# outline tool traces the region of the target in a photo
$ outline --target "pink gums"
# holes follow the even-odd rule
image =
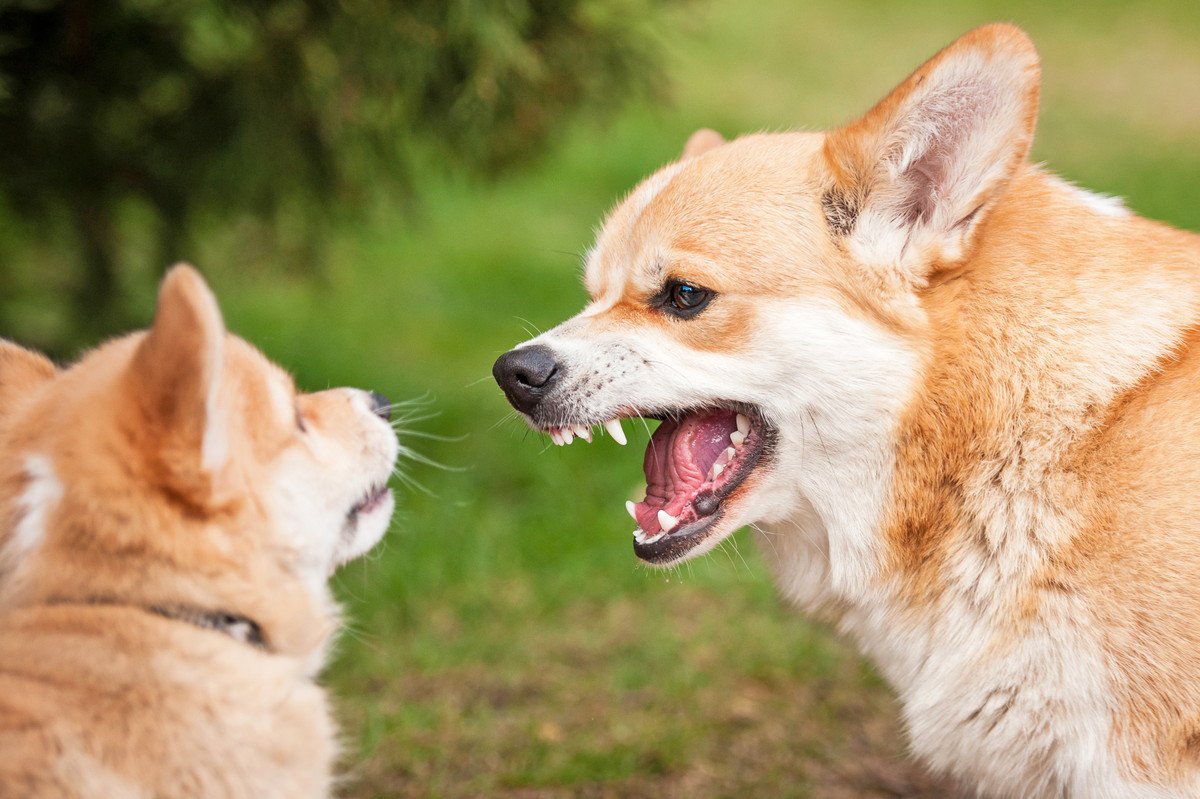
[[[647,484],[645,500],[635,505],[635,514],[639,527],[650,536],[661,531],[657,513],[662,509],[682,522],[691,521],[695,512],[685,513],[698,492],[705,485],[710,470],[723,450],[730,446],[730,434],[736,430],[736,413],[728,410],[713,410],[690,415],[678,421],[666,420],[657,428],[648,445],[643,466]]]

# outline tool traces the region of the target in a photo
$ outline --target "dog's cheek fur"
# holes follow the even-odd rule
[[[397,456],[397,440],[371,428],[383,425],[364,404],[364,394],[352,389],[335,389],[301,397],[300,402],[307,420],[307,430],[297,443],[281,452],[273,466],[271,485],[272,510],[281,534],[295,553],[311,591],[323,595],[329,571],[336,563],[375,545],[386,530],[386,526],[367,526],[361,518],[351,531],[346,515],[356,498],[354,492],[363,488],[363,474],[385,473]]]
[[[553,348],[564,365],[569,382],[559,390],[561,415],[605,418],[622,409],[664,409],[741,401],[759,407],[780,436],[769,469],[748,485],[742,501],[731,506],[736,524],[779,521],[801,512],[798,503],[815,512],[804,496],[821,498],[820,516],[810,534],[815,546],[836,552],[836,587],[860,587],[878,564],[881,549],[875,532],[887,482],[877,479],[887,468],[896,417],[911,394],[920,359],[908,343],[869,319],[844,312],[843,303],[821,299],[791,300],[767,297],[755,299],[750,334],[736,350],[713,350],[694,348],[677,330],[692,323],[617,325],[599,315],[574,319],[534,340]],[[802,581],[784,591],[806,602],[815,598],[815,586]],[[850,531],[830,543],[824,531],[826,525]]]

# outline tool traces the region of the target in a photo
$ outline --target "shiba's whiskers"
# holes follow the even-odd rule
[[[406,428],[393,425],[393,428],[397,434],[405,437],[453,443],[460,442],[467,439],[469,435],[465,434],[455,436],[451,436]]]
[[[417,408],[423,409],[433,405],[435,399],[430,391],[423,394],[409,399],[391,402],[384,407],[390,412],[394,412],[402,410]]]
[[[418,491],[432,498],[437,496],[422,483],[411,476],[405,473],[398,468],[393,468],[391,475],[408,489]]]
[[[398,449],[399,458],[403,458],[444,471],[455,472],[461,472],[466,471],[466,467],[460,467],[447,465],[433,459],[419,452],[401,444]]]
[[[410,414],[397,417],[388,423],[394,428],[400,425],[413,424],[430,420],[441,416],[439,412],[419,414],[415,412]]]

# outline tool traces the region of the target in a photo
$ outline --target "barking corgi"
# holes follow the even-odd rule
[[[152,329],[107,342],[62,372],[40,355],[0,342],[0,796],[116,799],[326,797],[330,790],[335,734],[323,693],[314,681],[339,619],[326,580],[338,565],[371,549],[388,528],[394,501],[386,485],[399,449],[382,396],[350,388],[298,394],[291,377],[242,340],[226,333],[217,304],[199,275],[187,266],[174,268],[164,280]]]
[[[985,795],[1023,797],[1200,797],[1200,253],[1200,237],[1137,217],[1114,199],[1088,194],[1029,162],[1041,78],[1037,54],[1024,32],[1005,24],[974,29],[926,62],[863,117],[832,132],[749,135],[727,143],[710,130],[693,135],[680,158],[643,182],[610,214],[585,262],[589,304],[578,315],[499,358],[493,372],[514,407],[561,445],[601,424],[622,441],[621,418],[661,419],[645,455],[646,497],[627,506],[635,521],[633,552],[645,562],[665,566],[710,550],[740,526],[751,525],[784,596],[832,621],[861,647],[897,691],[915,755]]]

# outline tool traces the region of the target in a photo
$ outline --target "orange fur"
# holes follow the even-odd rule
[[[294,396],[291,378],[242,340],[226,334],[216,305],[199,275],[183,266],[167,275],[153,328],[109,342],[57,375],[37,356],[0,348],[0,451],[0,673],[0,795],[59,797],[317,797],[327,795],[336,746],[325,698],[312,677],[337,626],[337,611],[322,583],[334,563],[309,563],[323,556],[314,530],[296,529],[276,508],[277,484],[298,478],[280,471],[284,457],[306,462],[299,479],[323,480],[321,460],[308,453],[318,439],[343,453],[348,469],[346,507],[353,503],[366,475],[385,479],[395,453],[392,432],[346,389]],[[201,614],[225,614],[258,625],[261,646],[187,620]],[[297,432],[297,413],[302,414],[309,433]]]
[[[1200,795],[1200,398],[1200,237],[1133,216],[1112,200],[1078,190],[1027,161],[1039,100],[1039,60],[1027,36],[1010,25],[989,25],[968,33],[929,60],[858,120],[828,133],[756,134],[725,142],[702,130],[689,140],[682,159],[652,175],[609,215],[586,265],[590,305],[576,317],[530,342],[553,354],[565,377],[537,400],[534,424],[579,427],[648,409],[659,416],[733,405],[754,410],[777,436],[770,459],[725,499],[707,527],[636,542],[660,566],[710,549],[743,524],[756,523],[767,560],[787,597],[832,619],[858,642],[897,689],[917,754],[991,796],[1175,797]],[[716,292],[703,313],[674,319],[649,303],[671,276]],[[579,396],[575,386],[613,386]]]

